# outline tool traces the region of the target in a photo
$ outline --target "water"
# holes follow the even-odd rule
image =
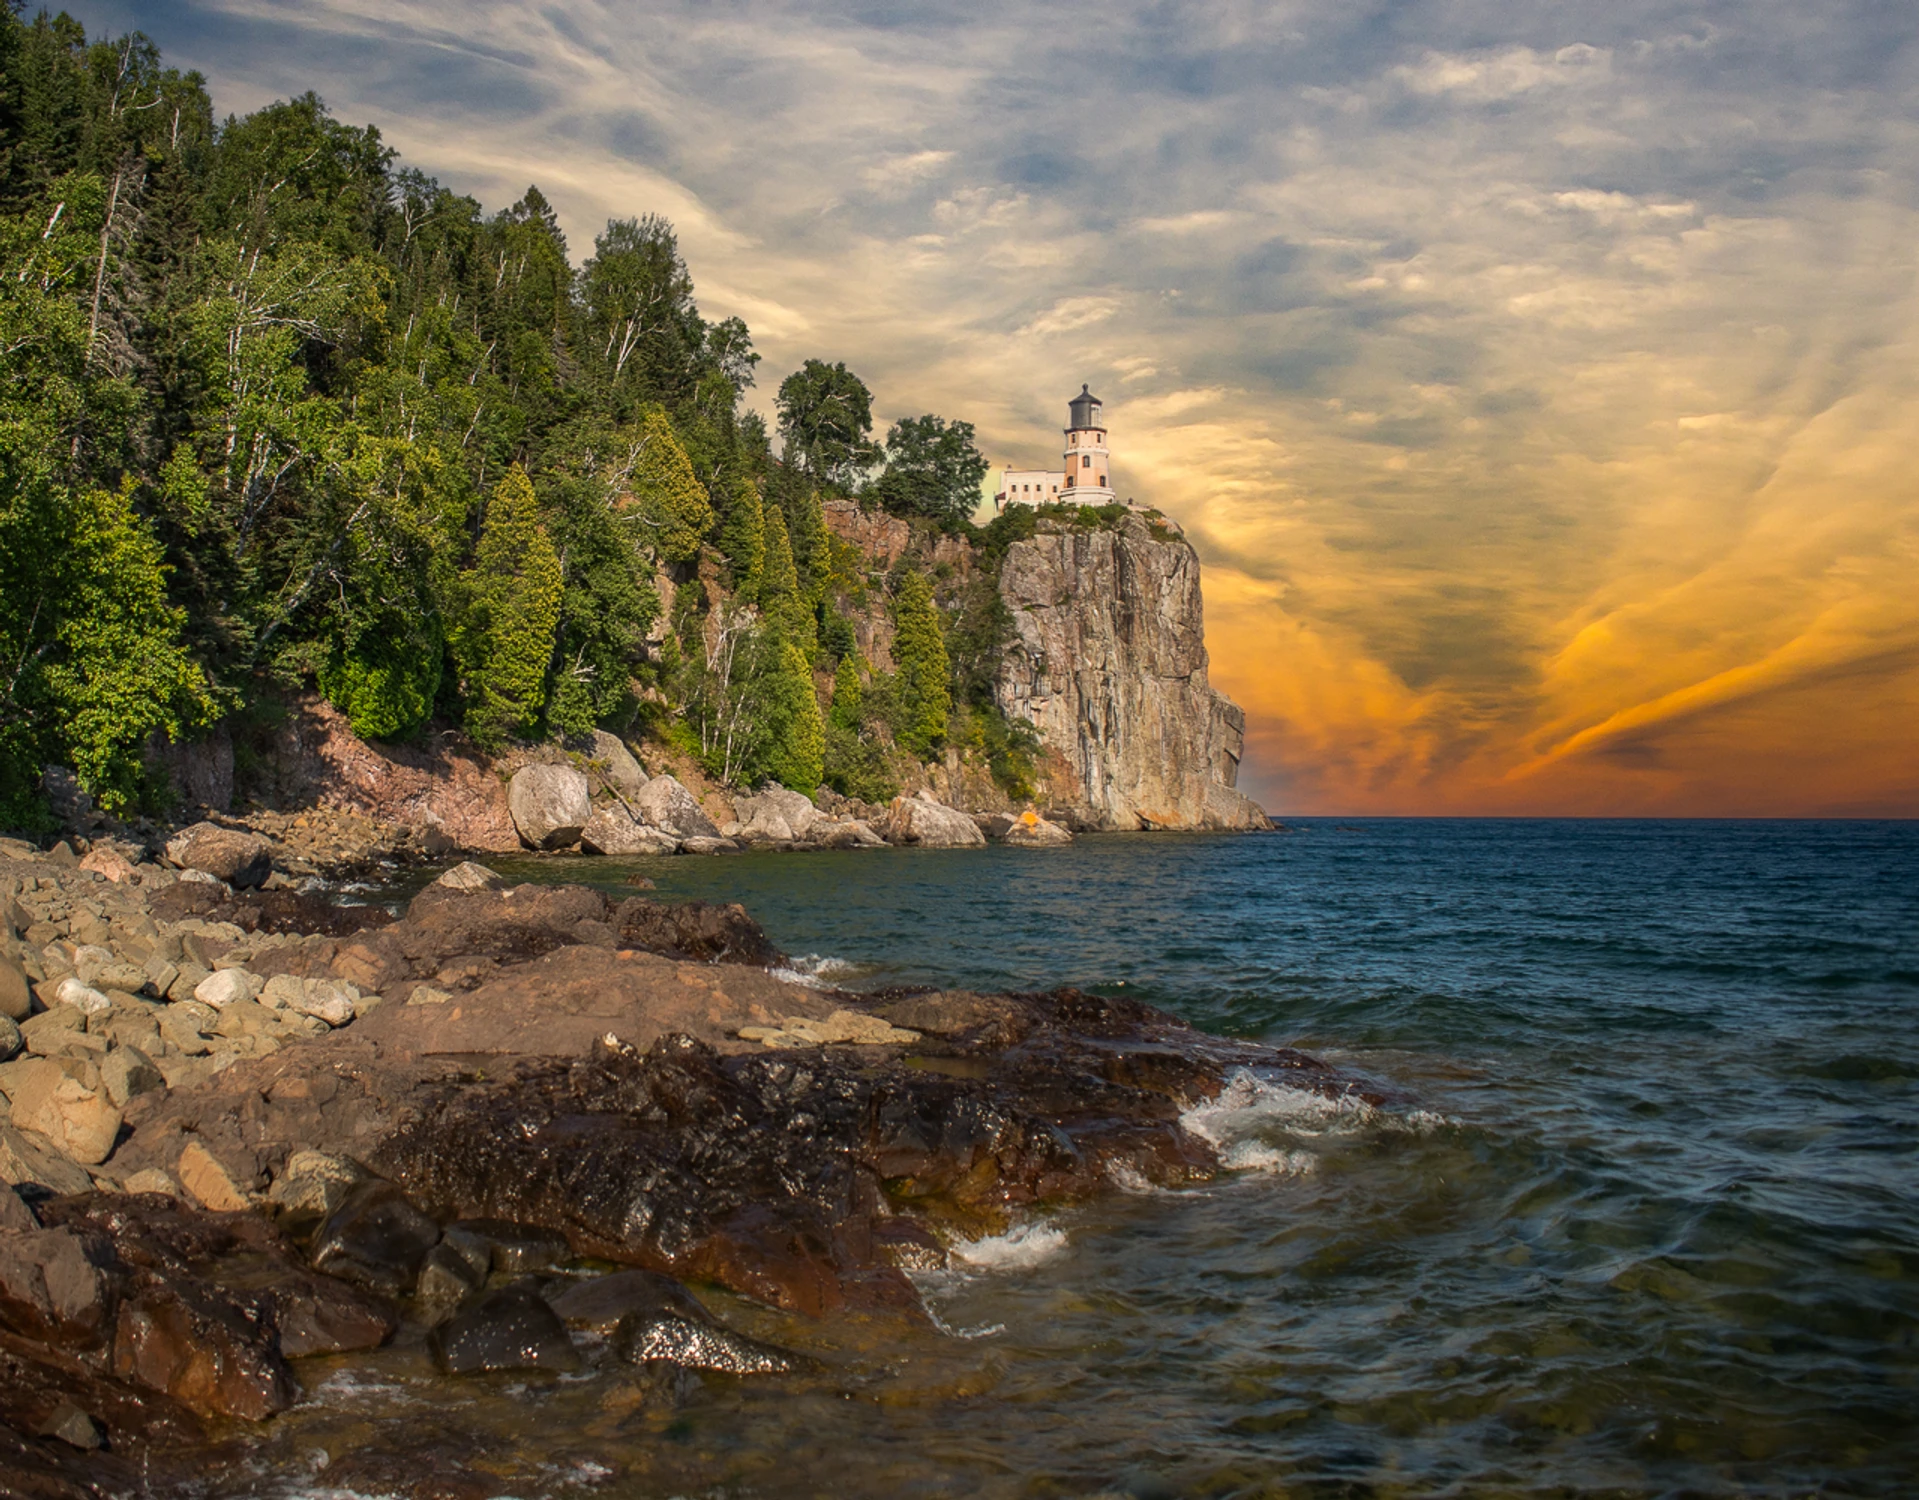
[[[913,982],[1012,990],[1071,983],[1144,997],[1212,1030],[1305,1046],[1404,1090],[1405,1110],[1315,1112],[1248,1084],[1201,1119],[1245,1169],[1200,1191],[1127,1195],[1027,1227],[924,1286],[944,1332],[848,1318],[817,1325],[719,1300],[727,1317],[827,1358],[831,1376],[790,1386],[698,1381],[666,1398],[625,1388],[438,1382],[415,1349],[390,1350],[283,1423],[255,1472],[283,1491],[317,1445],[401,1443],[434,1432],[521,1494],[648,1495],[1900,1496],[1919,1489],[1919,824],[1317,821],[1275,837],[1087,837],[1067,851],[910,851],[628,862],[528,861],[543,879],[653,875],[664,899],[741,899],[806,967],[852,987]]]

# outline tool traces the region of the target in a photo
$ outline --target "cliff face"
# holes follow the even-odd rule
[[[1008,549],[999,590],[1013,617],[1016,636],[1001,665],[996,698],[1007,715],[1031,722],[1063,764],[1056,767],[1054,799],[1077,824],[1098,829],[1264,827],[1266,814],[1234,787],[1243,744],[1244,713],[1208,683],[1199,561],[1184,538],[1129,515],[1112,532],[1042,524],[1041,534]]]

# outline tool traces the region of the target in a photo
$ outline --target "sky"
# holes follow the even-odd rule
[[[174,65],[202,70],[222,113],[314,89],[343,120],[374,123],[407,162],[498,209],[536,182],[553,202],[578,260],[608,219],[660,211],[675,223],[707,317],[743,316],[764,358],[758,404],[806,357],[846,361],[872,388],[881,422],[928,411],[973,421],[995,466],[1054,467],[1066,401],[1085,382],[1106,401],[1116,489],[1177,519],[1202,556],[1212,676],[1249,714],[1242,785],[1278,814],[1919,815],[1919,7],[1906,0],[1539,0],[1113,0],[1100,4],[546,0],[81,0],[68,6],[94,33],[144,29]]]

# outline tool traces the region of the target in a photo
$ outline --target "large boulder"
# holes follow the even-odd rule
[[[13,1065],[9,1078],[12,1123],[16,1128],[39,1132],[74,1161],[90,1166],[103,1162],[112,1151],[122,1120],[121,1110],[114,1105],[92,1064],[76,1059],[31,1058]]]
[[[843,822],[824,821],[815,827],[813,838],[822,846],[829,849],[880,848],[886,847],[886,841],[863,820],[851,819]]]
[[[28,977],[23,966],[14,958],[0,951],[0,1015],[17,1022],[24,1020],[31,1014],[32,996]]]
[[[619,796],[631,800],[647,782],[646,773],[619,737],[605,730],[595,730],[592,735],[592,758],[605,764],[605,778]]]
[[[623,807],[595,807],[580,836],[580,845],[586,853],[608,856],[668,855],[677,852],[679,840],[664,831],[636,821]]]
[[[262,887],[272,873],[271,847],[265,839],[244,831],[225,828],[203,821],[183,830],[166,844],[166,858],[178,867],[206,874],[237,888]]]
[[[505,889],[505,883],[499,875],[483,865],[467,860],[443,872],[434,882],[432,886],[455,891],[488,890]]]
[[[921,792],[912,797],[897,797],[889,807],[879,830],[890,843],[929,848],[968,847],[984,846],[986,839],[971,816],[944,806]]]
[[[816,826],[826,820],[811,799],[801,793],[773,783],[754,796],[737,800],[736,806],[742,829],[742,838],[756,839],[756,828],[770,830],[783,825],[793,839],[807,840],[814,837]]]
[[[1029,808],[1020,816],[1011,820],[1001,837],[1009,845],[1032,848],[1065,846],[1073,843],[1073,834],[1061,825],[1040,817],[1034,809]]]
[[[671,775],[660,775],[649,780],[631,800],[633,808],[647,823],[679,839],[719,837],[719,829],[700,807],[689,791]]]
[[[569,765],[535,765],[522,768],[511,779],[508,796],[510,813],[521,840],[531,848],[552,850],[569,847],[577,842],[592,813],[589,783],[584,773]]]

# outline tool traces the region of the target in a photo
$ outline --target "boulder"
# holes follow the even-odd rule
[[[0,1015],[17,1022],[25,1019],[31,1014],[32,997],[29,979],[22,965],[11,955],[0,953]]]
[[[451,1224],[444,1233],[443,1243],[483,1270],[515,1275],[558,1266],[569,1258],[569,1245],[564,1235],[554,1230],[509,1220],[493,1219],[467,1219]]]
[[[634,896],[621,903],[612,915],[612,923],[621,945],[699,962],[730,962],[764,967],[782,962],[782,956],[761,927],[741,905],[698,902],[664,904]]]
[[[440,1238],[439,1225],[411,1205],[393,1183],[373,1177],[351,1187],[322,1227],[313,1247],[314,1268],[377,1291],[408,1292],[413,1288],[424,1259]]]
[[[829,849],[880,848],[886,847],[886,841],[863,820],[851,819],[843,822],[822,821],[814,827],[812,838],[822,846]]]
[[[477,1266],[449,1244],[441,1243],[428,1252],[417,1280],[414,1295],[414,1313],[427,1326],[435,1326],[445,1321],[457,1308],[482,1289],[486,1276],[485,1265]]]
[[[87,1166],[104,1162],[113,1149],[122,1120],[121,1110],[114,1106],[106,1091],[71,1071],[90,1068],[91,1064],[35,1058],[14,1065],[9,1080],[12,1123],[16,1128],[40,1132],[70,1159]]]
[[[203,822],[192,826],[178,834],[166,844],[166,857],[174,864],[186,870],[196,871],[241,889],[263,886],[272,872],[271,845],[256,835]]]
[[[582,1361],[565,1327],[553,1310],[530,1288],[516,1284],[493,1291],[470,1302],[429,1336],[429,1348],[440,1369],[451,1374],[528,1369],[578,1370]]]
[[[670,774],[651,778],[630,800],[634,810],[650,825],[683,840],[691,838],[718,838],[719,830],[686,788]]]
[[[132,864],[121,854],[111,846],[102,844],[94,847],[80,862],[80,869],[99,874],[115,884],[131,878],[134,872]]]
[[[645,855],[669,855],[677,852],[680,841],[663,831],[635,821],[623,807],[595,807],[580,837],[580,846],[586,853],[614,857],[627,857]]]
[[[1040,817],[1035,810],[1029,808],[1019,817],[1012,820],[1001,836],[1004,842],[1014,846],[1031,848],[1064,846],[1073,843],[1073,834],[1063,826]]]
[[[123,1045],[110,1052],[99,1064],[102,1084],[112,1105],[123,1109],[132,1098],[166,1087],[164,1078],[147,1054],[136,1047]]]
[[[589,784],[586,775],[571,765],[534,765],[521,768],[511,779],[508,795],[509,810],[520,838],[530,848],[550,850],[564,849],[576,843],[592,812]]]
[[[798,835],[777,809],[763,805],[753,808],[746,823],[741,826],[735,837],[748,844],[776,843],[781,844],[796,842]]]
[[[755,824],[782,824],[790,831],[789,838],[804,840],[814,838],[816,826],[826,820],[812,801],[803,794],[773,782],[755,795],[738,801],[736,807],[742,826],[742,836],[752,839]]]
[[[100,1242],[66,1227],[0,1233],[0,1325],[26,1337],[71,1350],[93,1350],[105,1343],[112,1329],[116,1287],[100,1263],[107,1258]]]
[[[986,839],[971,816],[946,807],[922,793],[911,797],[897,797],[889,807],[880,830],[890,843],[930,848],[969,847],[984,846]]]
[[[607,731],[595,730],[592,734],[592,758],[605,764],[605,777],[620,797],[630,800],[640,791],[648,779],[645,772],[619,737]]]
[[[256,999],[262,992],[265,981],[255,974],[240,968],[227,968],[211,974],[194,989],[194,1000],[221,1011],[235,1004]]]
[[[682,854],[703,856],[736,853],[741,852],[744,846],[732,838],[693,836],[681,839],[680,850]]]
[[[88,1192],[92,1186],[91,1178],[84,1169],[60,1153],[45,1136],[0,1123],[0,1182],[17,1187],[23,1185],[42,1189],[57,1196]]]
[[[432,884],[437,887],[459,891],[480,890],[499,890],[505,887],[505,881],[493,871],[476,862],[466,861],[443,872]]]
[[[263,1006],[321,1019],[330,1027],[344,1026],[354,1020],[356,988],[324,978],[303,978],[283,973],[268,980],[259,998]]]

